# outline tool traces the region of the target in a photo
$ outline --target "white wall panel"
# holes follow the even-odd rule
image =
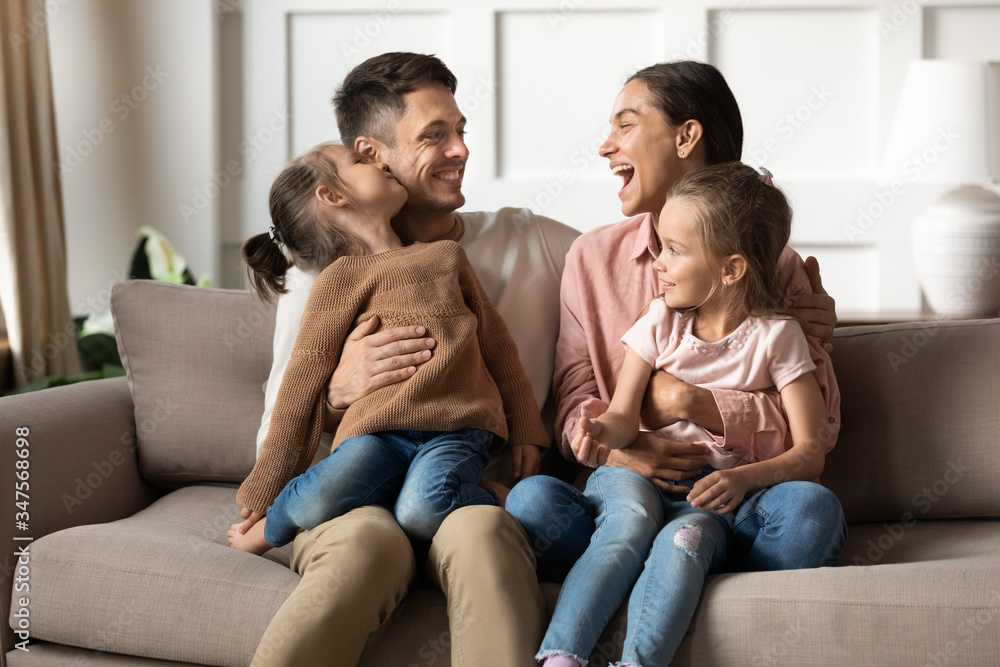
[[[288,65],[289,73],[290,144],[292,154],[297,155],[315,144],[339,138],[331,101],[334,92],[352,68],[369,57],[390,51],[407,51],[436,54],[447,63],[454,60],[450,46],[451,18],[447,13],[414,13],[384,9],[367,12],[309,12],[295,13],[288,15],[289,53]]]
[[[711,61],[723,71],[741,107],[745,129],[744,160],[756,166],[765,165],[776,174],[790,174],[797,177],[842,179],[874,175],[878,153],[877,122],[878,47],[875,9],[813,9],[791,8],[737,11],[732,13],[734,19],[712,40]]]
[[[498,65],[500,82],[497,174],[503,179],[542,180],[567,168],[580,178],[604,178],[608,175],[607,162],[598,159],[594,146],[607,136],[612,102],[627,75],[657,60],[661,38],[659,12],[606,12],[578,11],[566,16],[551,12],[504,12],[498,15]],[[623,49],[598,47],[610,35],[629,35],[629,48]]]
[[[925,9],[924,32],[924,57],[940,59],[977,60],[1000,61],[1000,6],[959,6],[957,7],[929,7]]]

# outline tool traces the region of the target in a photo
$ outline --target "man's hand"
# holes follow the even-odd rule
[[[534,445],[521,445],[512,447],[512,463],[514,476],[518,479],[523,479],[535,475],[539,472],[541,454],[538,447]]]
[[[724,424],[718,406],[711,391],[682,381],[664,371],[656,371],[652,375],[643,398],[640,416],[643,424],[646,428],[654,430],[660,429],[682,420],[687,420],[715,433],[724,433]]]
[[[354,330],[346,339],[339,363],[327,385],[327,401],[330,408],[340,410],[345,409],[353,403],[380,388],[406,379],[416,373],[416,367],[430,359],[435,342],[433,338],[424,338],[425,328],[421,326],[398,327],[373,334],[378,325],[378,316],[374,316]]]
[[[698,473],[707,462],[707,446],[695,443],[684,443],[663,438],[653,432],[640,432],[634,443],[629,448],[612,450],[606,465],[627,468],[647,478],[663,491],[672,492],[687,493],[689,489],[672,483],[690,478]]]
[[[806,334],[820,339],[829,352],[833,349],[830,340],[837,322],[834,298],[828,295],[822,284],[818,262],[815,257],[809,256],[805,261],[805,269],[810,281],[813,294],[804,294],[792,299],[789,307],[797,315],[807,321]]]

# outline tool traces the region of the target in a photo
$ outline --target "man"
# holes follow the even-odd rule
[[[545,611],[526,534],[510,515],[498,507],[476,506],[459,509],[445,520],[424,557],[418,558],[388,509],[366,506],[297,536],[293,546],[292,566],[303,580],[277,613],[259,645],[253,665],[356,665],[368,639],[405,595],[419,565],[426,561],[425,578],[443,590],[448,600],[452,665],[531,665],[545,627]],[[466,121],[455,102],[456,78],[438,58],[413,53],[389,53],[369,59],[349,73],[333,101],[343,143],[386,165],[408,192],[408,201],[392,223],[404,243],[454,239],[463,246],[485,290],[511,331],[540,408],[549,397],[559,316],[559,283],[566,252],[579,232],[526,210],[508,209],[486,213],[455,213],[466,202],[461,189],[468,151],[463,138]],[[403,327],[373,333],[379,325],[375,317],[350,335],[328,389],[328,425],[333,425],[350,403],[389,383],[405,380],[431,355],[434,343],[419,326]],[[486,475],[510,480],[509,470],[491,469]]]

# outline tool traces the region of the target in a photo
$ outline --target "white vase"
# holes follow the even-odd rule
[[[967,186],[950,191],[914,220],[914,250],[918,279],[928,302],[937,313],[950,316],[973,317],[994,317],[1000,313],[1000,196],[979,186]]]

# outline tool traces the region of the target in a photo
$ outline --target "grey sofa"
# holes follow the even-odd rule
[[[0,399],[0,473],[4,498],[0,504],[0,610],[11,624],[3,630],[0,663],[14,667],[66,665],[247,665],[269,620],[299,578],[287,568],[287,547],[258,558],[227,548],[224,532],[237,517],[236,486],[254,463],[254,442],[270,360],[273,312],[242,293],[135,281],[115,287],[112,304],[128,376]],[[1000,320],[842,328],[835,336],[833,357],[843,396],[843,429],[823,478],[841,499],[851,529],[840,567],[803,571],[712,575],[675,665],[995,665],[1000,663],[1000,401]],[[449,665],[447,621],[442,593],[417,587],[368,643],[363,665]],[[27,460],[30,502],[25,530],[18,529],[13,484],[18,461]],[[620,651],[623,616],[620,612],[596,649],[592,664],[603,665]],[[551,607],[559,587],[542,586]],[[15,551],[28,545],[28,554],[19,565]],[[19,447],[15,434],[26,427],[28,435]]]

